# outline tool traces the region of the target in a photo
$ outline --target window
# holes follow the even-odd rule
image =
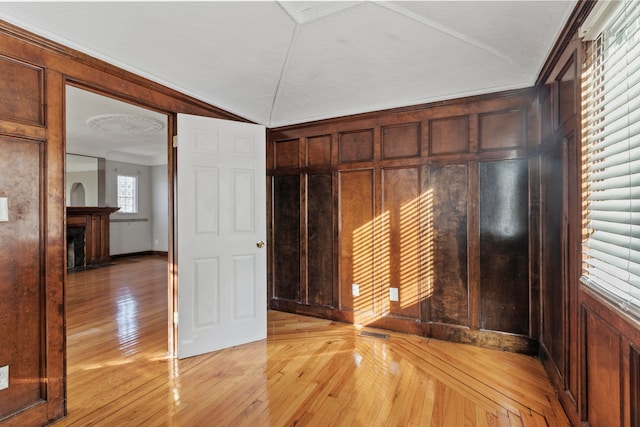
[[[583,182],[584,196],[583,282],[597,290],[616,303],[624,310],[640,317],[640,1],[628,0],[617,4],[611,9],[602,29],[589,42],[583,78]]]
[[[117,189],[118,207],[120,207],[119,213],[137,213],[137,176],[127,176],[117,175]]]

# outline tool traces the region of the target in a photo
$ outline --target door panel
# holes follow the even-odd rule
[[[177,216],[178,266],[178,357],[182,358],[266,338],[266,249],[257,242],[266,240],[266,217],[265,130],[263,126],[178,114],[178,212]]]

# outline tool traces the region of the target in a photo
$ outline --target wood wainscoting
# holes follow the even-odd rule
[[[270,132],[268,151],[271,199],[270,304],[275,309],[511,351],[536,354],[539,329],[539,279],[536,253],[538,228],[538,121],[534,90],[520,90],[274,129]]]
[[[569,426],[540,362],[532,357],[373,329],[275,311],[268,312],[268,339],[179,361],[167,358],[166,311],[167,258],[152,256],[117,259],[108,267],[70,273],[68,280],[68,416],[55,426],[130,426],[134,425],[193,426],[403,426]]]

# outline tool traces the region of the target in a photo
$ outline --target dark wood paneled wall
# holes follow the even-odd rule
[[[560,400],[573,425],[582,425],[616,427],[640,427],[638,351],[640,347],[640,322],[628,316],[595,292],[580,283],[581,267],[582,216],[581,171],[581,123],[580,100],[581,72],[585,47],[578,37],[578,29],[595,3],[585,1],[578,4],[547,62],[538,81],[538,102],[540,114],[541,153],[540,158],[540,243],[541,325],[540,344],[543,361],[552,381],[558,392]]]
[[[0,222],[0,318],[0,366],[9,365],[9,388],[0,391],[0,424],[27,426],[45,425],[65,414],[65,375],[64,286],[66,270],[64,161],[65,157],[64,128],[64,96],[67,83],[169,114],[170,125],[167,134],[167,145],[174,131],[172,113],[180,112],[236,120],[242,119],[189,97],[27,32],[0,20],[0,171],[0,197],[8,198],[9,222]],[[170,165],[175,161],[170,149]]]
[[[537,175],[538,137],[534,90],[522,90],[274,129],[269,133],[268,172],[271,178],[272,208],[270,219],[274,249],[270,272],[271,304],[272,308],[520,352],[536,352],[539,317],[538,277],[530,273],[538,263],[530,263],[530,250],[537,236],[537,196],[533,178]]]

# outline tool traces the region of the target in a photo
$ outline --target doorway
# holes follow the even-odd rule
[[[119,211],[108,216],[107,244],[109,261],[92,263],[87,259],[80,265],[67,265],[66,295],[67,305],[67,337],[68,411],[80,411],[87,402],[80,402],[81,396],[74,395],[74,373],[92,373],[83,376],[81,381],[100,382],[99,387],[110,387],[109,381],[100,381],[107,377],[117,382],[115,373],[126,371],[117,367],[127,366],[135,371],[137,364],[168,357],[167,347],[172,338],[166,326],[170,302],[168,290],[169,257],[172,253],[170,235],[172,231],[170,168],[169,139],[172,121],[168,115],[144,108],[69,84],[65,88],[65,129],[67,160],[65,164],[66,206],[77,205],[76,197],[71,197],[74,188],[83,187],[86,208],[120,207]],[[144,336],[152,338],[145,340],[144,348],[136,347],[134,341]],[[120,380],[125,385],[128,381],[126,377]],[[88,242],[86,236],[79,240]]]

